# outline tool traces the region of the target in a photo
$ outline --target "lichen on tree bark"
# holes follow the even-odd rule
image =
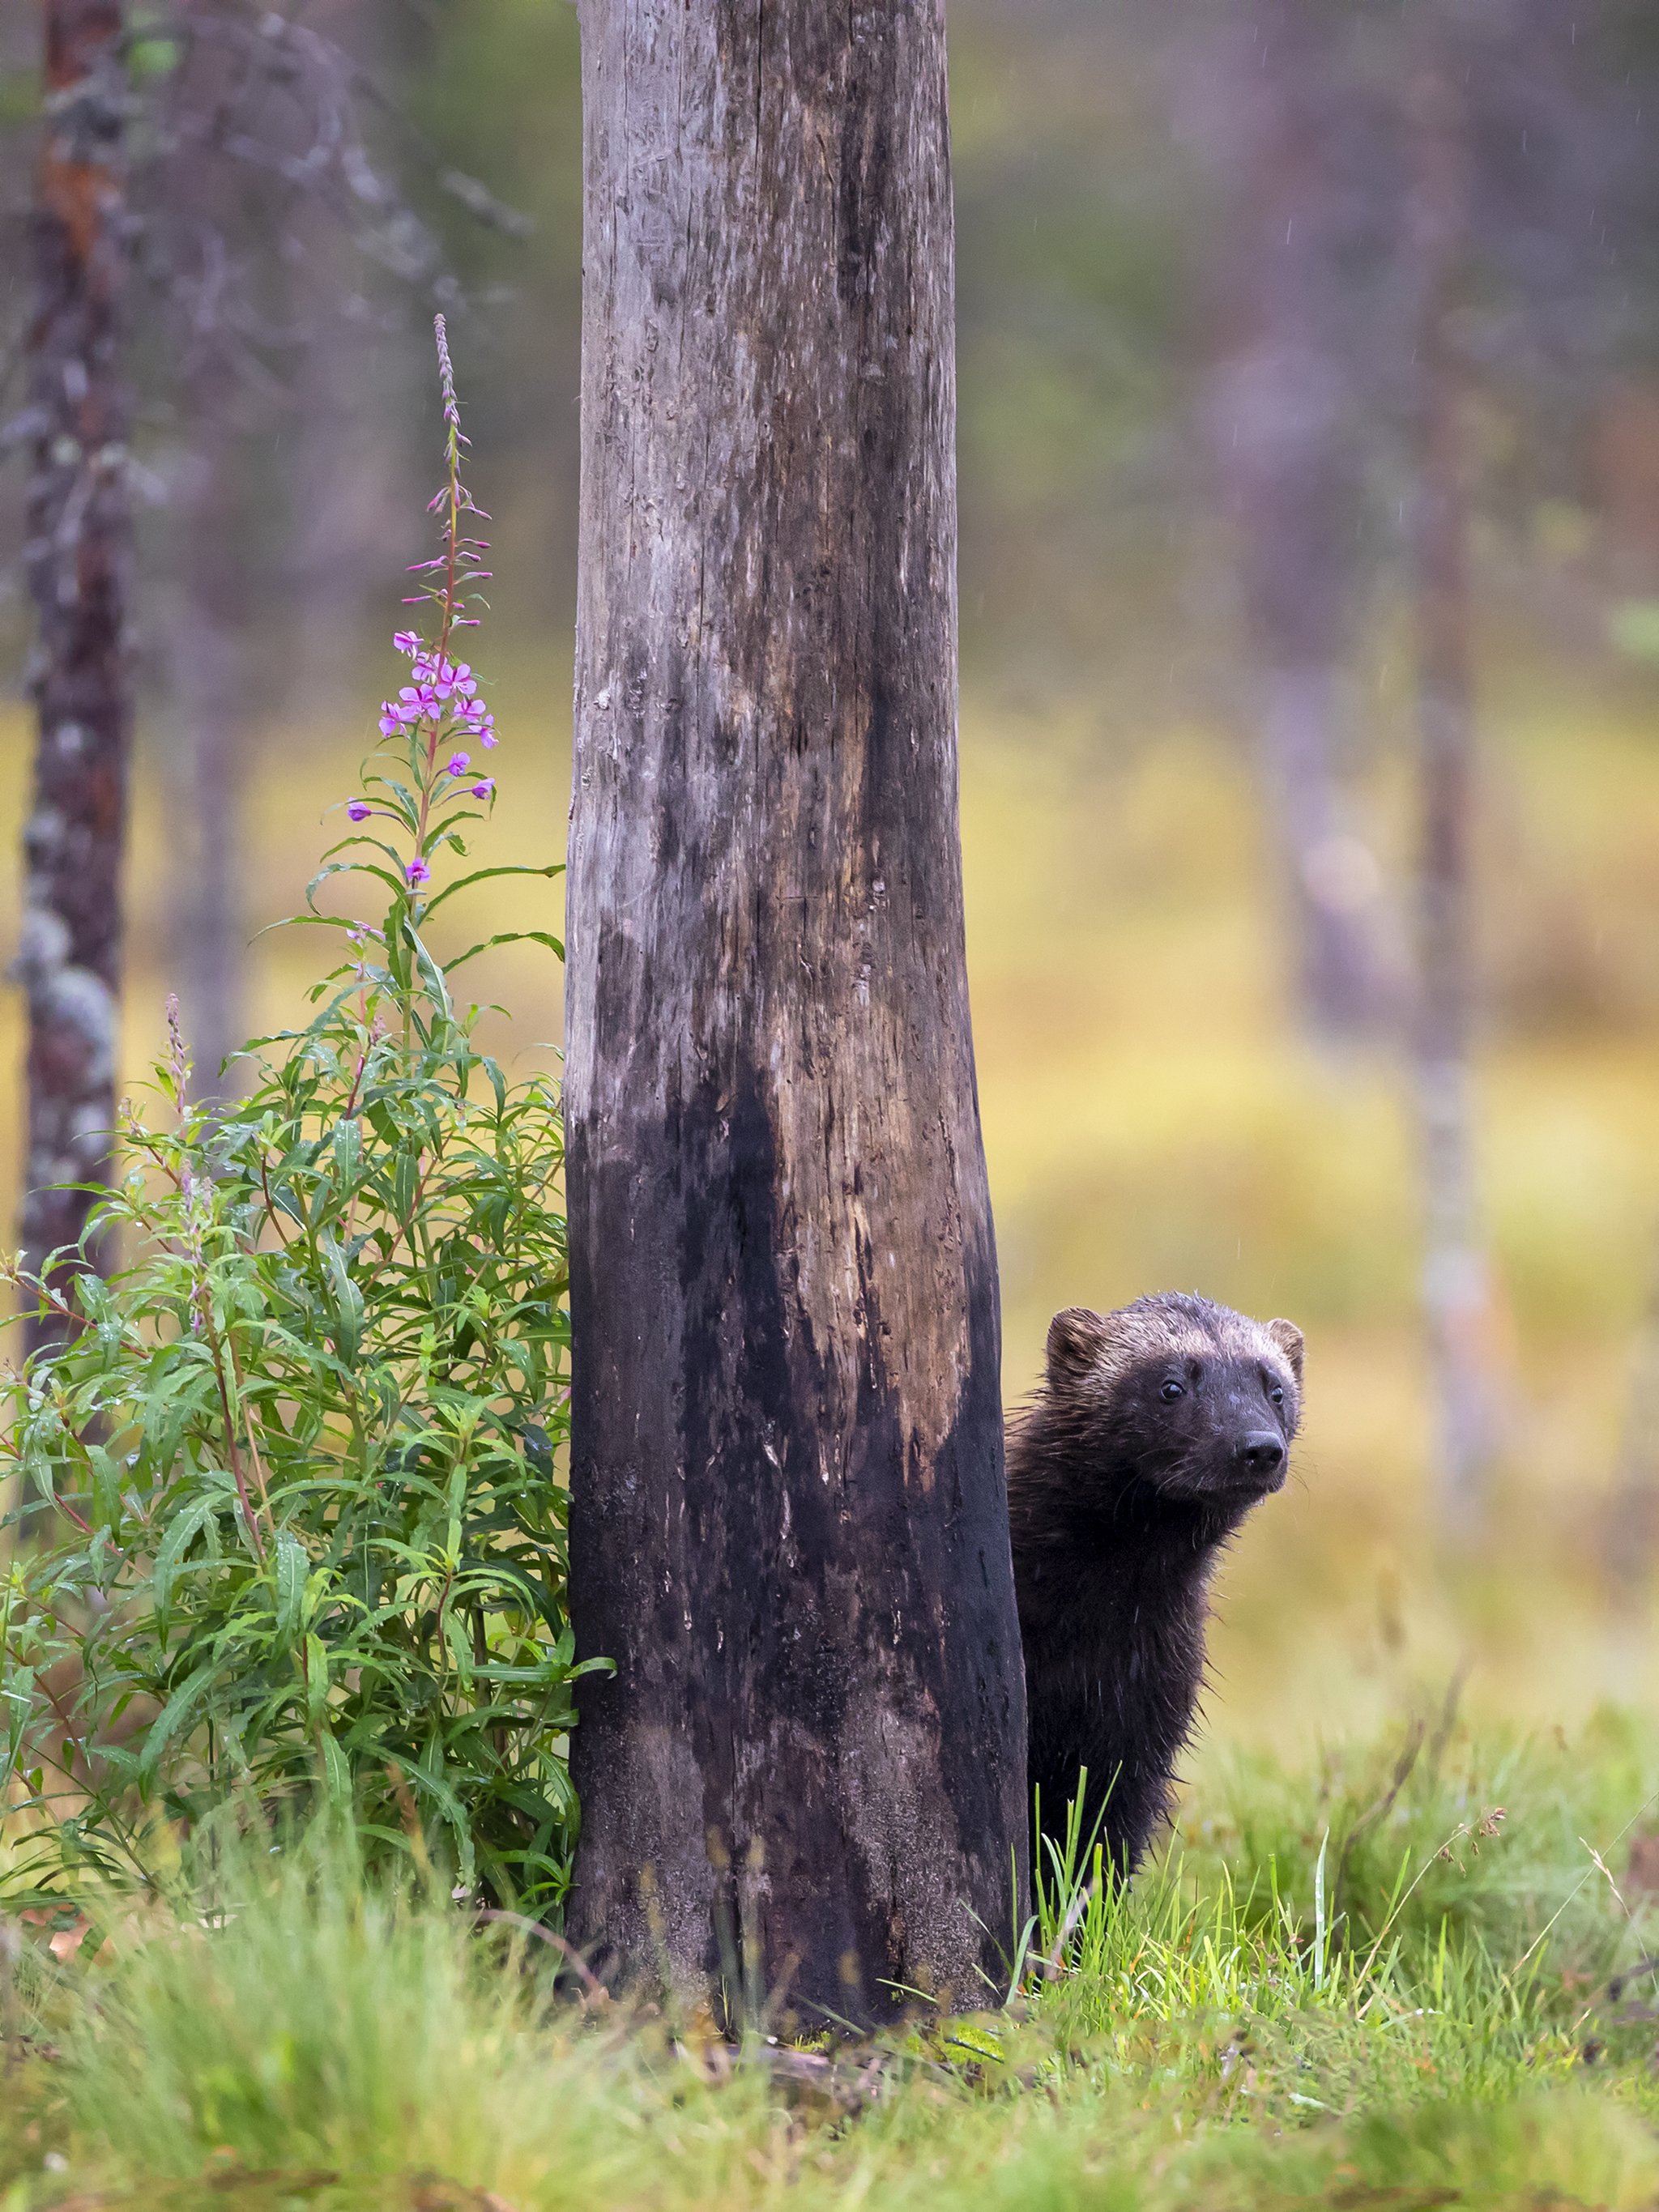
[[[130,526],[127,462],[129,398],[120,358],[120,308],[126,261],[124,150],[126,84],[120,0],[50,0],[45,12],[47,100],[31,231],[35,307],[29,337],[31,454],[26,561],[40,634],[32,673],[39,723],[33,799],[25,830],[24,914],[16,968],[28,1000],[28,1133],[22,1235],[27,1267],[38,1270],[52,1252],[78,1243],[94,1200],[62,1185],[104,1182],[110,1170],[118,1028],[122,921],[120,878],[132,713],[126,636]]]

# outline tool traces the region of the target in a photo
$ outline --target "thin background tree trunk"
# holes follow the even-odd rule
[[[995,1267],[968,1022],[957,808],[952,246],[941,0],[833,15],[806,0],[685,9],[652,0],[584,0],[586,280],[575,780],[570,875],[567,1109],[574,1340],[571,1593],[580,1651],[613,1657],[617,1675],[586,1691],[574,1754],[584,1815],[571,1924],[614,1972],[818,2018],[890,2015],[906,1984],[979,2003],[1011,1942],[1027,1819],[1023,1682],[1006,1513]]]
[[[165,759],[178,851],[172,884],[170,960],[198,1098],[216,1098],[237,1085],[236,1071],[221,1074],[225,1059],[244,1041],[243,1004],[246,930],[242,908],[241,800],[252,751],[253,702],[262,691],[254,656],[249,572],[258,556],[258,509],[250,493],[240,387],[246,380],[230,318],[246,253],[239,179],[223,143],[243,122],[246,63],[221,39],[202,35],[225,17],[222,0],[182,0],[180,16],[195,29],[170,90],[167,125],[173,145],[161,182],[176,259],[169,286],[181,349],[176,399],[183,452],[174,477],[168,661],[172,691]]]
[[[1659,1529],[1659,1269],[1656,1272],[1634,1341],[1624,1431],[1610,1498],[1605,1536],[1605,1561],[1612,1589],[1628,1605],[1649,1586]]]
[[[420,416],[425,359],[383,323],[361,246],[336,212],[315,200],[295,207],[291,234],[299,247],[289,277],[305,339],[297,368],[295,421],[283,444],[293,453],[289,600],[301,640],[289,708],[303,726],[326,725],[358,708],[353,688],[364,676],[364,648],[371,629],[383,650],[385,634],[368,619],[398,570],[396,549],[405,543],[411,489],[425,481],[412,464],[405,426]],[[376,82],[394,88],[417,33],[401,0],[326,0],[308,11],[310,26],[337,42]]]
[[[1407,222],[1421,307],[1418,337],[1420,418],[1415,546],[1421,790],[1420,969],[1417,1070],[1425,1200],[1425,1300],[1437,1396],[1438,1473],[1444,1528],[1455,1538],[1478,1532],[1496,1443],[1491,1280],[1479,1227],[1469,1059],[1474,996],[1471,858],[1474,795],[1474,732],[1468,573],[1468,500],[1463,429],[1464,376],[1453,328],[1468,247],[1467,126],[1458,94],[1431,33],[1410,86],[1415,172]]]
[[[126,636],[130,555],[126,447],[130,401],[121,360],[121,301],[125,268],[123,9],[118,0],[46,0],[44,19],[47,105],[31,233],[35,307],[29,343],[33,452],[27,502],[27,568],[40,633],[32,681],[39,716],[33,802],[25,832],[24,915],[18,969],[28,997],[28,1138],[22,1230],[27,1264],[35,1267],[81,1237],[93,1199],[50,1186],[108,1179],[119,1025],[122,937],[121,880],[132,711]]]
[[[194,426],[193,447],[179,501],[182,530],[171,657],[174,716],[167,759],[180,845],[173,900],[173,962],[198,1098],[220,1098],[238,1087],[237,1070],[222,1073],[225,1060],[246,1039],[243,1010],[247,927],[242,903],[241,799],[252,762],[252,700],[258,683],[246,638],[252,611],[245,584],[251,516],[242,497],[241,439],[230,415],[230,396],[206,378],[187,388],[185,420]]]
[[[1326,0],[1272,0],[1243,21],[1228,23],[1210,50],[1230,79],[1219,143],[1229,209],[1220,288],[1231,343],[1217,379],[1218,451],[1235,515],[1268,816],[1277,835],[1296,1001],[1308,1030],[1322,1040],[1351,1037],[1375,1027],[1383,997],[1376,862],[1354,833],[1346,783],[1350,653],[1358,583],[1362,410],[1356,388],[1355,239],[1371,211],[1358,208],[1341,135],[1356,131],[1356,100],[1342,73],[1350,25]]]

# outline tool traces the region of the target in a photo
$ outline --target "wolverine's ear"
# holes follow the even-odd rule
[[[1286,1358],[1299,1389],[1303,1382],[1304,1341],[1303,1332],[1292,1322],[1284,1318],[1274,1318],[1266,1325],[1267,1334]]]
[[[1109,1336],[1108,1324],[1103,1316],[1090,1310],[1076,1308],[1060,1310],[1052,1319],[1047,1336],[1046,1368],[1048,1382],[1052,1389],[1082,1377],[1096,1364]]]

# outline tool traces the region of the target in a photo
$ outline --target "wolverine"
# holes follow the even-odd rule
[[[1160,1292],[1106,1315],[1074,1308],[1055,1315],[1048,1334],[1044,1379],[1030,1406],[1011,1425],[1007,1449],[1011,1534],[1027,1687],[1030,1783],[1039,1810],[1034,1850],[1048,1867],[1043,1837],[1063,1843],[1068,1808],[1086,1768],[1082,1838],[1098,1837],[1122,1878],[1130,1877],[1170,1809],[1175,1762],[1190,1734],[1203,1675],[1208,1583],[1218,1554],[1257,1503],[1283,1486],[1301,1412],[1304,1335],[1286,1319],[1259,1322],[1196,1296]]]

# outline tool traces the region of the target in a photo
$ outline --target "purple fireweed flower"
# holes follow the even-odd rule
[[[498,743],[494,715],[479,696],[480,682],[470,663],[453,658],[449,648],[459,650],[459,631],[477,626],[477,617],[462,612],[465,592],[489,573],[481,566],[488,550],[486,540],[465,534],[463,518],[488,522],[460,478],[468,441],[461,427],[444,318],[434,319],[446,424],[447,481],[430,502],[430,512],[441,516],[442,551],[410,565],[409,574],[419,588],[403,602],[436,629],[435,641],[411,626],[392,632],[393,648],[405,659],[407,680],[380,704],[379,727],[382,738],[402,739],[418,797],[418,818],[407,825],[425,839],[429,810],[453,802],[463,789],[478,801],[494,803],[497,780],[473,766],[477,746],[490,750]],[[424,852],[419,852],[400,866],[408,891],[417,894],[433,881],[433,866]],[[353,824],[375,818],[402,820],[402,811],[355,796],[344,803]],[[437,750],[446,742],[452,749],[446,757]]]

